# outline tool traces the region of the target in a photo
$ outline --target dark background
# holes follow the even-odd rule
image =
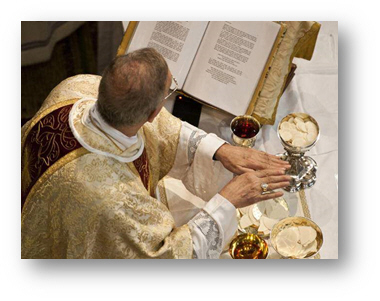
[[[116,56],[117,48],[121,41],[123,34],[122,22],[110,22],[89,21],[78,24],[74,24],[77,28],[67,36],[57,41],[51,53],[49,60],[32,64],[22,65],[21,70],[21,125],[28,121],[37,112],[44,100],[53,88],[66,78],[79,74],[96,74],[101,75],[106,65]],[[21,53],[22,57],[28,55],[27,51],[33,48],[37,49],[45,46],[54,38],[54,34],[63,26],[74,25],[69,23],[80,23],[78,22],[56,22],[46,21],[44,22],[21,22]],[[46,29],[47,35],[43,38],[38,39],[38,34],[41,34],[41,28]]]

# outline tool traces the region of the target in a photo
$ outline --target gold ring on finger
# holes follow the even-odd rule
[[[268,191],[268,189],[269,185],[266,183],[262,183],[261,186],[262,190],[262,194],[263,194]]]

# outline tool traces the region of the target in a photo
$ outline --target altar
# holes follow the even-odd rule
[[[317,223],[323,232],[324,241],[321,250],[315,258],[328,259],[338,258],[338,22],[321,22],[321,28],[312,60],[308,61],[295,58],[293,62],[298,65],[295,76],[281,98],[278,108],[276,122],[273,126],[269,125],[263,126],[257,138],[255,148],[272,154],[284,153],[284,150],[277,135],[278,122],[286,115],[296,112],[304,112],[314,117],[318,122],[320,129],[320,138],[315,147],[308,154],[318,163],[317,180],[313,187],[296,193],[285,193],[284,198],[288,203],[291,216],[305,216]],[[189,220],[204,206],[205,202],[188,192],[179,180],[165,177],[164,184],[167,198],[177,225],[182,225]],[[203,105],[198,127],[209,133],[214,133],[231,143],[230,123],[234,116],[208,107]],[[165,106],[172,113],[176,95],[172,95]],[[273,250],[269,253],[269,258],[278,258]],[[228,258],[228,254],[221,257]],[[125,28],[128,23],[124,22]]]

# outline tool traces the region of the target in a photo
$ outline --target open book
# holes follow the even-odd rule
[[[145,47],[151,47],[156,49],[164,56],[173,75],[177,80],[181,91],[189,96],[235,115],[251,114],[256,100],[259,94],[277,48],[280,43],[285,30],[280,24],[273,22],[217,21],[205,22],[170,22],[160,21],[156,22],[130,22],[119,50],[118,56]]]

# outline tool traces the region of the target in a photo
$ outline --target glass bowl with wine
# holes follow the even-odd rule
[[[257,119],[252,116],[248,115],[242,115],[234,118],[231,122],[230,127],[232,134],[232,140],[235,145],[238,146],[250,148],[253,148],[255,144],[257,135],[261,128],[261,124]]]

